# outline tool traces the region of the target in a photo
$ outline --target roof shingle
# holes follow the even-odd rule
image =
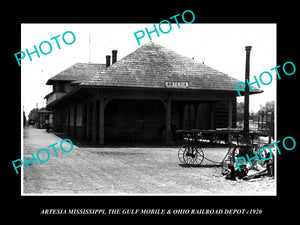
[[[73,85],[78,85],[82,87],[115,87],[138,88],[165,88],[165,82],[188,82],[188,89],[205,90],[215,90],[236,91],[235,84],[240,81],[208,66],[175,52],[158,44],[152,42],[148,42],[136,50],[108,67],[104,64],[77,63],[49,79],[46,84],[53,84],[54,81],[71,81]],[[250,94],[263,92],[255,87]],[[243,89],[240,93],[244,93]]]
[[[214,90],[223,90],[236,91],[234,84],[240,81],[208,66],[190,59],[162,46],[152,42],[148,42],[133,52],[97,74],[90,79],[81,82],[80,86],[106,86],[129,87],[158,88],[165,88],[165,82],[170,81],[189,82],[189,89]],[[255,88],[254,92],[259,92],[261,91]]]
[[[75,63],[75,64],[66,69],[49,79],[46,84],[49,85],[53,84],[53,81],[82,81],[88,79],[90,79],[102,71],[105,70],[106,66],[105,64],[99,64],[81,63]]]

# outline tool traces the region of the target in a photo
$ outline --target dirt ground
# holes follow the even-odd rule
[[[204,160],[201,167],[188,167],[184,165],[178,160],[177,155],[178,147],[148,147],[144,148],[138,147],[131,148],[127,147],[120,148],[106,147],[79,147],[74,144],[73,150],[68,153],[61,151],[60,146],[61,138],[52,133],[48,133],[43,129],[38,129],[31,127],[24,127],[23,143],[24,145],[23,151],[24,155],[28,160],[32,158],[31,153],[35,153],[42,148],[47,149],[50,153],[50,157],[48,161],[43,163],[39,161],[37,167],[34,162],[30,162],[30,169],[27,169],[25,162],[22,168],[23,172],[23,194],[60,194],[83,195],[87,194],[102,195],[110,194],[115,195],[128,195],[138,194],[145,195],[149,194],[156,195],[268,195],[276,195],[276,179],[268,177],[260,179],[246,181],[242,180],[233,181],[225,179],[221,172],[221,167],[212,166],[212,163]],[[216,161],[221,161],[227,152],[227,148],[207,148],[205,151],[205,156]],[[53,149],[47,147],[57,142],[59,144],[55,146],[58,156],[57,158]],[[42,151],[39,155],[42,160],[48,159],[46,152]],[[64,142],[62,147],[66,150],[70,149],[70,143]]]

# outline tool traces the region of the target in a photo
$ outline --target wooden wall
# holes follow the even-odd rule
[[[178,93],[166,94],[163,92],[152,93],[144,91],[136,92],[113,90],[110,96],[108,89],[103,94],[105,103],[104,118],[104,134],[105,141],[141,141],[162,140],[165,138],[166,124],[166,98],[171,96],[176,98],[171,100],[171,131],[178,129],[207,129],[224,128],[229,126],[229,115],[230,111],[228,107],[231,105],[232,109],[232,127],[235,127],[236,118],[236,98],[225,93],[217,100],[217,94],[210,95],[201,93],[191,92],[190,99],[187,92],[182,95]],[[73,137],[92,142],[99,143],[100,116],[100,103],[101,89],[96,88],[91,90],[83,91],[71,98],[71,97],[60,103],[59,107],[54,107],[53,111],[54,119],[55,131],[62,131]],[[155,99],[149,100],[153,94]],[[188,99],[181,99],[184,97]]]

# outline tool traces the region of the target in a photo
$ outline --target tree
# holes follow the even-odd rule
[[[23,125],[25,126],[27,121],[26,120],[25,111],[23,111]]]
[[[269,101],[264,104],[265,105],[260,104],[260,110],[258,111],[269,111],[274,112],[275,104],[274,100],[270,101]]]
[[[36,114],[37,116],[36,112],[36,108],[33,108],[29,113],[28,117],[30,121],[31,120],[35,120],[36,118]]]
[[[244,113],[244,102],[238,102],[236,108],[237,106],[237,112],[240,113]]]
[[[37,110],[38,111],[46,108],[44,107],[41,108],[37,109],[38,108],[33,108],[29,113],[28,120],[36,120],[37,116],[36,112],[37,114]]]

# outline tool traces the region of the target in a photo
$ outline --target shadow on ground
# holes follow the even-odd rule
[[[209,164],[201,165],[203,164],[197,165],[182,164],[177,164],[181,167],[186,168],[198,167],[207,168],[216,167],[220,167],[223,165],[217,164]]]

